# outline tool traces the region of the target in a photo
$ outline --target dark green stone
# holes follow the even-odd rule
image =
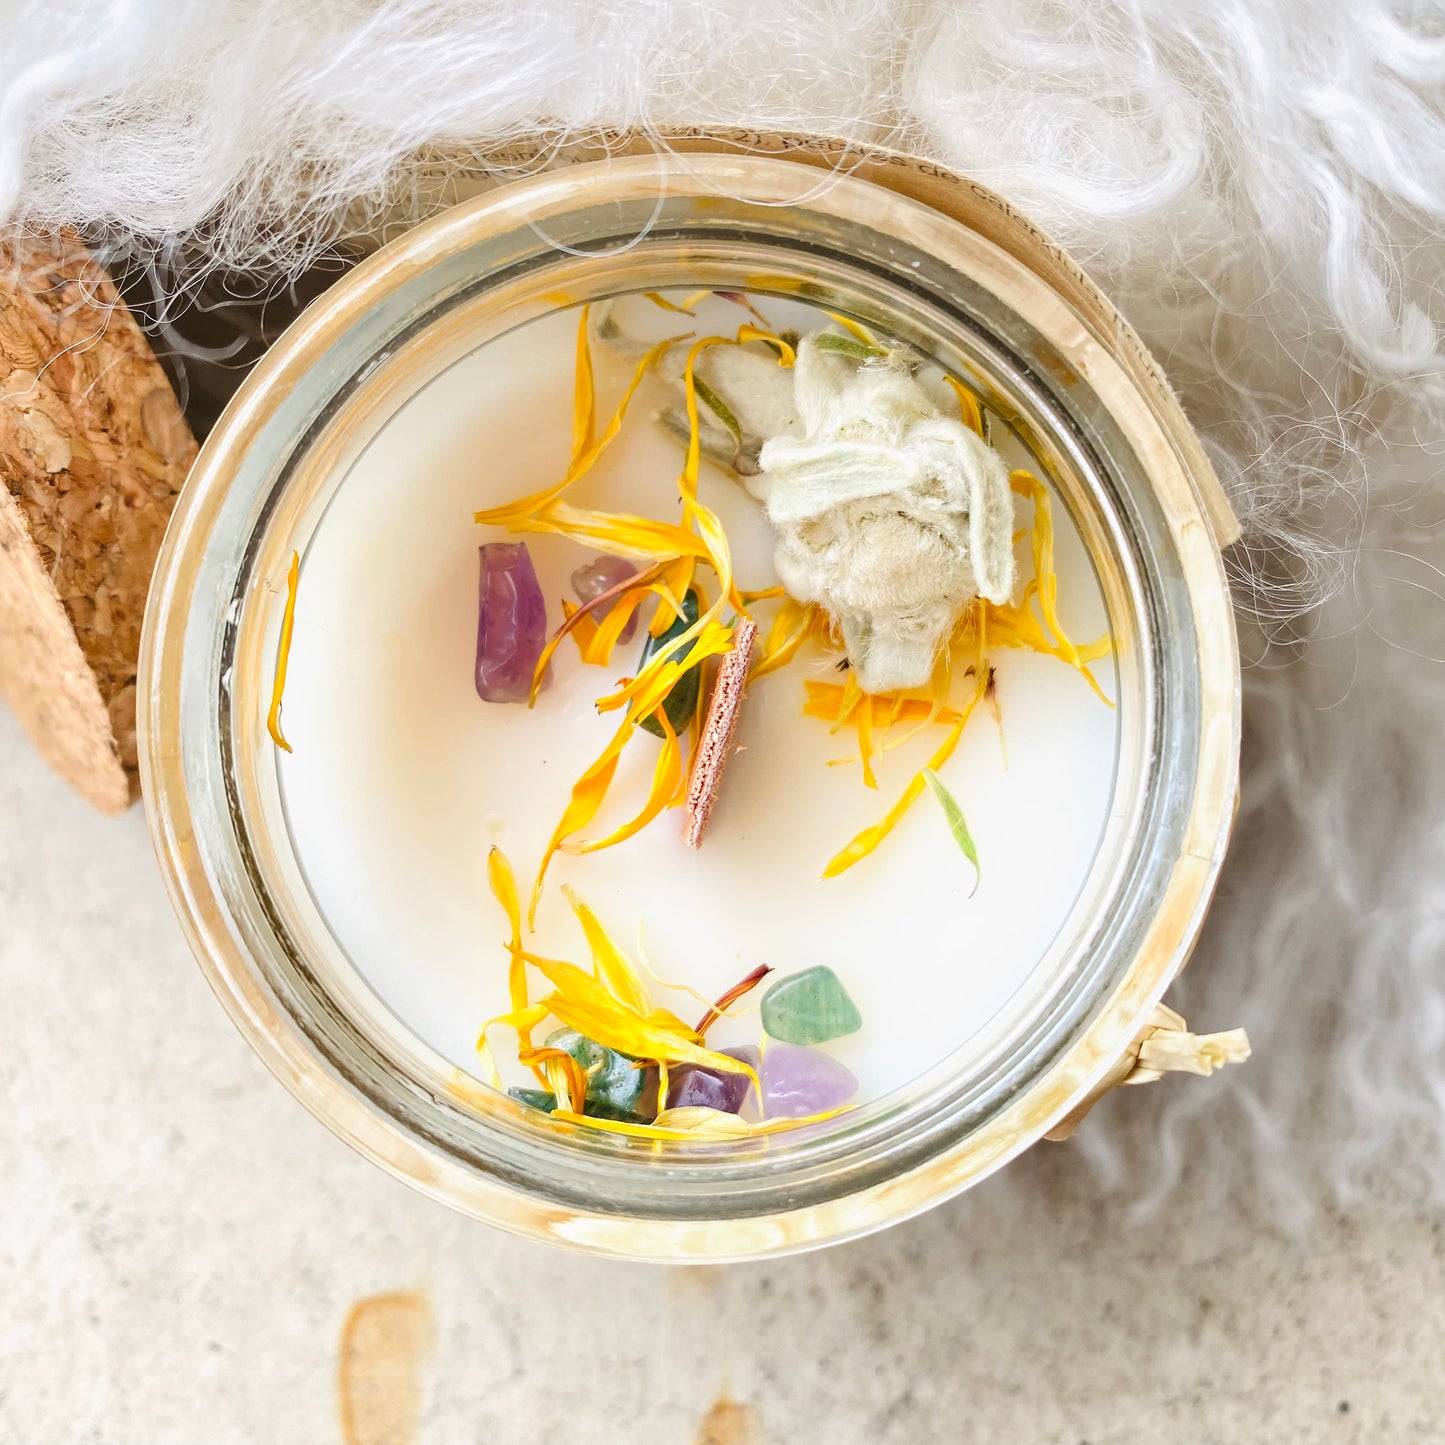
[[[557,1108],[557,1102],[550,1090],[535,1088],[525,1088],[515,1087],[507,1090],[510,1096],[523,1104],[550,1114]],[[625,1120],[635,1122],[641,1117],[635,1112],[619,1110],[605,1103],[588,1099],[583,1112],[590,1117]]]
[[[514,1087],[507,1090],[509,1096],[526,1105],[550,1113],[556,1108],[556,1101],[550,1090]]]
[[[548,1036],[546,1046],[563,1050],[577,1061],[587,1078],[586,1114],[594,1117],[620,1120],[649,1122],[656,1115],[657,1073],[654,1068],[637,1068],[629,1057],[595,1042],[570,1029],[562,1029]]]
[[[828,966],[819,965],[781,978],[769,988],[762,998],[760,1009],[763,1028],[773,1038],[799,1045],[819,1044],[857,1031],[862,1025],[861,1015],[835,973]]]
[[[680,676],[662,702],[663,710],[675,733],[680,735],[688,728],[695,713],[700,683],[700,667],[695,666]],[[647,635],[639,662],[639,673],[657,651],[696,623],[700,614],[700,596],[691,588],[682,602],[682,614],[657,638]],[[654,714],[640,721],[639,726],[659,737],[665,736],[662,724]]]

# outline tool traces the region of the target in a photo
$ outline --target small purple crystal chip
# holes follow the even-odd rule
[[[603,554],[571,573],[571,583],[574,593],[581,603],[588,603],[636,574],[636,568],[623,558]],[[619,635],[619,642],[628,642],[634,634],[637,624],[637,615],[635,611]],[[611,606],[596,615],[599,623]]]
[[[536,664],[545,646],[547,629],[545,601],[526,543],[491,543],[480,546],[479,608],[474,682],[479,696],[487,702],[528,702]]]
[[[741,1112],[753,1083],[747,1075],[692,1065],[683,1065],[670,1072],[667,1107],[706,1107],[734,1114]],[[747,1063],[757,1070],[760,1052],[754,1045],[718,1051]]]
[[[799,1118],[837,1108],[847,1103],[857,1091],[857,1080],[843,1064],[817,1049],[774,1041],[770,1041],[763,1057],[760,1072],[765,1116],[769,1118]]]

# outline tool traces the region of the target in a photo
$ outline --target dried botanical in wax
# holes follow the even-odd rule
[[[883,843],[926,786],[935,793],[954,841],[978,870],[978,852],[960,804],[938,776],[980,700],[998,715],[987,648],[993,643],[1048,652],[1084,672],[1108,642],[1077,648],[1058,624],[1048,495],[1032,475],[1010,472],[979,431],[986,425],[974,395],[948,376],[924,384],[915,359],[848,322],[796,339],[747,323],[735,337],[674,338],[646,348],[624,336],[608,308],[579,322],[571,463],[559,484],[476,516],[515,531],[552,532],[607,551],[572,575],[578,606],[563,601],[563,625],[536,649],[525,685],[511,668],[507,693],[537,702],[537,687],[562,638],[572,636],[582,662],[608,666],[650,597],[657,610],[633,674],[596,702],[598,712],[620,714],[611,743],[579,778],[540,864],[527,916],[530,928],[552,856],[614,847],[687,799],[690,841],[700,841],[746,681],[784,668],[810,647],[846,649],[841,681],[807,680],[804,711],[855,733],[864,785],[877,788],[876,760],[933,726],[944,736],[881,821],[860,833],[825,866],[825,878],[844,872]],[[861,1029],[863,1020],[835,971],[819,964],[774,980],[760,1004],[765,1049],[709,1050],[703,1036],[722,1011],[770,971],[759,965],[692,1028],[654,1002],[642,976],[583,901],[566,889],[593,959],[591,972],[525,949],[516,886],[494,855],[493,888],[512,920],[510,1011],[492,1022],[517,1030],[518,1056],[547,1088],[524,1095],[560,1119],[641,1138],[738,1138],[830,1115],[852,1099],[857,1082],[840,1062],[816,1047]],[[682,403],[659,417],[685,446],[679,522],[578,507],[563,497],[619,433],[630,402],[650,370],[681,391]],[[726,531],[697,491],[704,457],[742,478],[778,535],[775,563],[783,588],[738,591]],[[642,810],[604,836],[578,841],[610,794],[620,757],[641,731],[660,739]],[[631,380],[609,424],[598,433],[592,332],[635,362]],[[1013,495],[1031,499],[1034,574],[1015,603]],[[684,740],[701,716],[703,667],[722,659],[688,783]],[[750,610],[771,598],[777,604],[765,640]],[[564,1026],[537,1049],[530,1032],[550,1017]],[[762,1119],[737,1117],[753,1082]],[[534,1001],[526,979],[538,971],[552,990]],[[697,297],[678,305],[656,294],[661,309],[690,316]],[[715,601],[698,573],[706,567],[716,578]],[[478,1046],[490,1062],[486,1029]]]
[[[979,595],[1001,606],[1010,600],[1014,584],[1013,513],[1007,469],[997,453],[957,419],[944,415],[899,352],[864,360],[821,345],[821,336],[802,338],[793,370],[796,401],[805,435],[772,437],[761,450],[760,474],[747,482],[780,536],[774,564],[789,594],[802,602],[818,602],[837,620],[861,687],[870,694],[924,686],[966,607]]]

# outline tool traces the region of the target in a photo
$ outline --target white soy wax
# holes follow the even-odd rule
[[[556,628],[572,570],[597,554],[565,539],[477,527],[471,514],[553,484],[568,466],[577,312],[562,311],[512,331],[459,361],[398,410],[349,469],[303,555],[283,719],[294,753],[279,758],[284,801],[295,850],[317,905],[359,974],[409,1029],[461,1069],[475,1073],[478,1027],[508,1008],[505,918],[486,885],[487,850],[498,843],[512,860],[524,898],[574,782],[614,733],[618,715],[597,716],[593,703],[636,668],[643,630],[603,668],[585,665],[565,640],[536,708],[481,702],[473,686],[480,542],[526,540]],[[655,973],[712,999],[762,962],[784,975],[821,963],[835,970],[864,1017],[860,1032],[825,1046],[858,1076],[862,1101],[899,1087],[980,1032],[1034,972],[1080,893],[1108,817],[1116,771],[1116,717],[1067,664],[1026,651],[993,650],[1005,738],[980,708],[941,775],[964,809],[983,865],[980,885],[926,791],[873,855],[829,881],[822,868],[861,829],[879,820],[944,734],[939,726],[877,760],[878,790],[865,788],[858,765],[828,766],[856,750],[854,733],[802,715],[805,677],[838,680],[830,662],[808,654],[751,687],[706,844],[696,853],[681,843],[682,810],[666,811],[634,839],[596,854],[554,857],[530,946],[539,954],[589,963],[581,932],[559,890],[569,882],[634,958],[640,950]],[[579,504],[676,521],[681,450],[649,418],[674,396],[653,378],[638,393],[622,433],[568,497]],[[699,492],[724,522],[741,588],[773,586],[772,534],[760,508],[735,481],[704,463]],[[1094,570],[1063,506],[1054,507],[1060,619],[1075,640],[1093,639],[1108,625]],[[601,836],[641,807],[659,741],[645,734],[629,743],[602,814],[582,836]],[[655,333],[734,331],[745,313],[712,299],[695,320],[658,311]],[[620,395],[628,367],[597,354],[599,430]],[[708,1032],[713,1047],[757,1041],[761,1026],[754,1007]],[[798,304],[759,302],[773,324],[805,330],[826,320]],[[703,1005],[660,987],[656,999],[691,1021]],[[1115,673],[1107,658],[1093,672],[1112,697]],[[511,1036],[494,1037],[505,1070]]]

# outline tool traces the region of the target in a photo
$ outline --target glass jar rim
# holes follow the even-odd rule
[[[1238,660],[1221,562],[1202,496],[1214,481],[1170,439],[1183,417],[1160,417],[1173,399],[1145,396],[1134,375],[1054,290],[973,229],[857,176],[805,188],[788,160],[691,153],[613,159],[515,182],[421,224],[340,280],[280,340],[236,395],[192,471],[158,562],[143,642],[139,734],[150,827],[173,900],[203,970],[253,1047],[309,1108],[362,1152],[435,1197],[514,1231],[601,1252],[666,1259],[741,1258],[803,1247],[872,1230],[957,1192],[1011,1158],[1073,1109],[1121,1055],[1186,957],[1212,890],[1231,819],[1239,751]],[[1036,405],[1026,418],[1092,485],[1121,551],[1119,596],[1130,601],[1148,746],[1140,742],[1141,800],[1126,860],[1135,871],[1111,896],[1124,911],[1094,920],[1094,974],[1053,1000],[1049,1016],[1025,1022],[993,1087],[969,1098],[934,1081],[885,1127],[860,1115],[855,1156],[813,1140],[739,1161],[725,1145],[683,1152],[639,1190],[636,1158],[610,1144],[558,1145],[518,1131],[489,1100],[479,1106],[489,1145],[481,1156],[457,1134],[466,1102],[438,1096],[420,1061],[340,1052],[327,1032],[342,1009],[287,951],[284,926],[247,837],[245,740],[227,732],[233,670],[256,650],[265,628],[247,623],[258,555],[300,511],[286,491],[299,457],[317,458],[347,404],[364,410],[365,380],[450,327],[469,345],[459,315],[501,314],[539,293],[560,241],[600,286],[629,253],[658,258],[723,246],[806,250],[817,273],[866,260],[856,285],[907,289],[1004,358],[995,369]]]

